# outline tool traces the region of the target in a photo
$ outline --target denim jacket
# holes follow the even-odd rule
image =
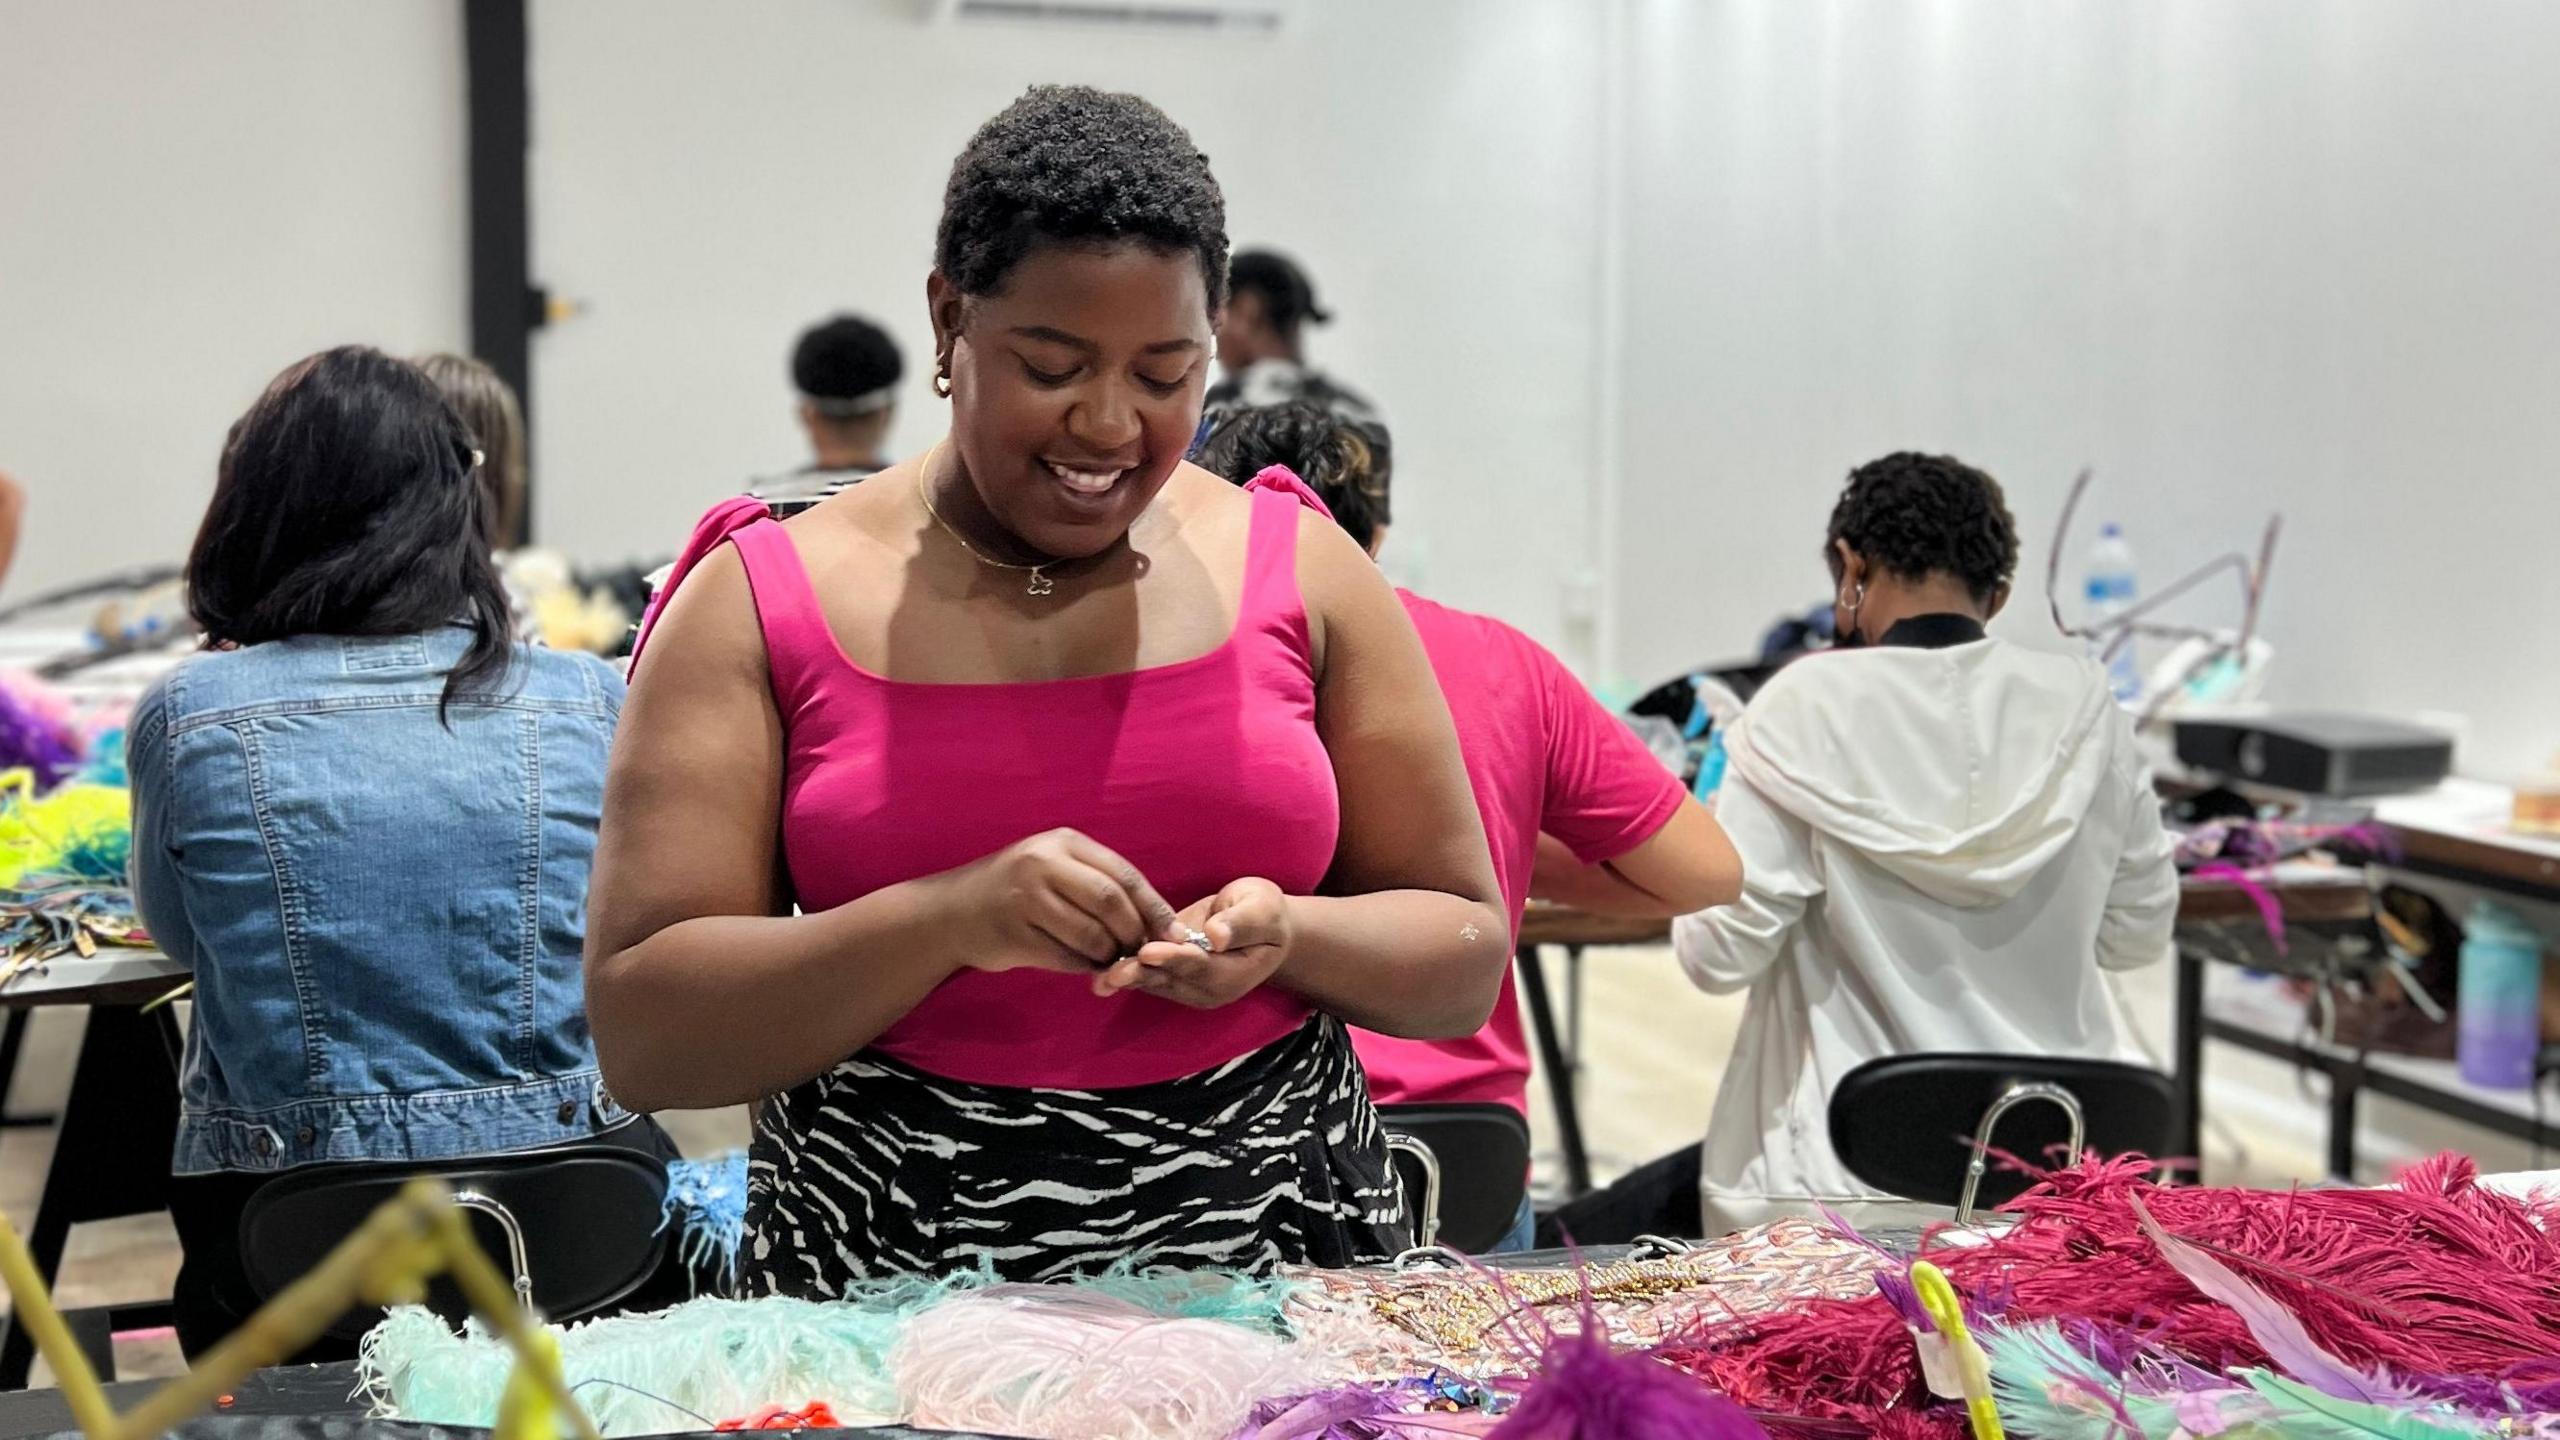
[[[626,1118],[600,1086],[583,1006],[581,963],[585,907],[608,753],[625,688],[617,672],[592,657],[517,645],[505,676],[456,698],[448,726],[438,713],[446,675],[469,644],[465,629],[367,639],[311,636],[190,657],[139,702],[128,731],[134,807],[133,890],[153,940],[194,973],[193,1019],[186,1039],[174,1174],[278,1170],[319,1161],[452,1159],[565,1143]]]

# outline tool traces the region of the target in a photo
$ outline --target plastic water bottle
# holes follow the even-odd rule
[[[2131,610],[2137,595],[2136,557],[2119,524],[2108,522],[2086,557],[2085,589],[2092,625],[2101,625]],[[2139,642],[2129,638],[2119,645],[2109,667],[2109,681],[2118,701],[2129,704],[2139,699],[2143,683],[2137,651]],[[2103,652],[2106,641],[2093,642],[2093,651]]]
[[[2513,912],[2491,901],[2476,903],[2466,918],[2458,972],[2457,1061],[2462,1080],[2490,1089],[2532,1090],[2540,1040],[2540,988],[2542,977],[2542,944],[2539,935]]]

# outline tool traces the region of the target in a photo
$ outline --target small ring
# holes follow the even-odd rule
[[[1203,931],[1196,929],[1186,929],[1183,936],[1183,943],[1196,947],[1204,953],[1212,953],[1213,947],[1209,936]]]

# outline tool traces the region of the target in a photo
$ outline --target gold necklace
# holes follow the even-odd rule
[[[916,491],[928,516],[975,560],[982,565],[1004,571],[1029,574],[1026,594],[1036,597],[1049,595],[1055,590],[1054,582],[1045,572],[1055,561],[1026,564],[998,560],[981,551],[938,513],[931,499],[929,482],[934,462],[941,451],[943,442],[937,441],[920,464]]]

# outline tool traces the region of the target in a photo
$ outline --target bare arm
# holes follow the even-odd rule
[[[1416,1038],[1451,1038],[1474,1033],[1490,1015],[1510,953],[1509,934],[1486,842],[1445,702],[1409,619],[1375,565],[1335,525],[1312,513],[1301,518],[1299,570],[1312,624],[1321,625],[1316,720],[1336,773],[1342,822],[1335,860],[1321,896],[1288,898],[1290,942],[1275,979],[1363,1029]]]
[[[837,908],[798,917],[787,913],[778,846],[784,738],[742,561],[725,547],[699,565],[661,615],[623,713],[611,768],[589,904],[585,978],[591,1026],[608,1088],[633,1109],[696,1108],[752,1101],[818,1075],[871,1042],[959,968],[1040,965],[1084,973],[1163,928],[1172,912],[1122,860],[1068,831],[1034,837],[967,867],[883,888]]]
[[[1731,903],[1742,894],[1744,877],[1741,859],[1716,818],[1694,799],[1684,799],[1663,826],[1623,855],[1597,864],[1584,865],[1560,839],[1540,835],[1530,892],[1538,898],[1601,914],[1671,918]]]
[[[625,705],[613,754],[590,894],[586,978],[590,1022],[607,1085],[624,1104],[643,1110],[734,1104],[778,1091],[826,1069],[862,1047],[915,1005],[954,968],[952,957],[927,940],[930,907],[914,885],[894,887],[818,916],[789,917],[777,873],[783,733],[766,674],[765,651],[740,559],[726,547],[704,561],[667,605]]]

